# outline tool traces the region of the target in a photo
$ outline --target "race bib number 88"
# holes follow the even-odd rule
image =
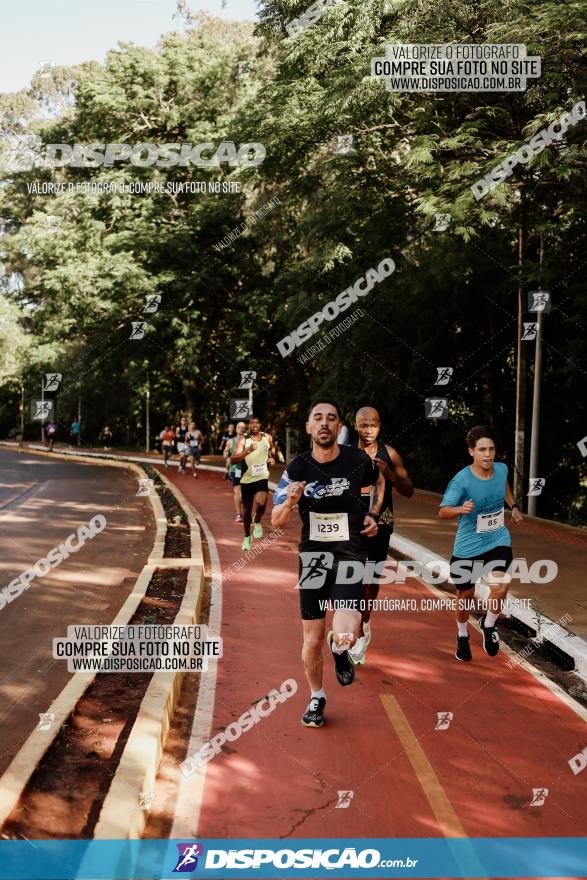
[[[500,511],[488,514],[479,514],[477,517],[477,525],[476,532],[478,533],[492,532],[504,526],[504,508],[502,507]]]
[[[348,513],[331,513],[321,514],[310,511],[310,528],[309,539],[313,541],[349,541],[349,534]]]

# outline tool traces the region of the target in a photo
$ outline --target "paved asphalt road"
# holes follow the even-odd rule
[[[2,647],[0,670],[0,721],[3,742],[0,747],[0,773],[4,771],[20,746],[39,722],[39,713],[45,711],[70,678],[65,662],[52,660],[52,638],[66,633],[67,624],[110,623],[127,597],[153,546],[155,527],[149,498],[136,496],[136,476],[125,469],[51,459],[46,456],[0,449],[0,588],[6,585],[97,514],[102,514],[107,520],[106,528],[46,576],[33,580],[28,590],[0,609],[0,643]]]

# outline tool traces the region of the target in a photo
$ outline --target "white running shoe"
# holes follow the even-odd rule
[[[369,623],[365,623],[363,627],[364,631],[364,635],[359,637],[353,647],[348,651],[351,659],[355,665],[364,665],[366,652],[372,637]]]

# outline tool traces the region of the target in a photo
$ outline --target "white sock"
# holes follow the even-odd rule
[[[369,637],[371,634],[370,621],[365,621],[363,624],[363,632],[365,636]]]
[[[462,622],[457,622],[458,630],[458,636],[460,637],[464,637],[468,636],[468,624],[467,622],[461,623]]]
[[[484,625],[486,627],[490,627],[494,626],[499,617],[499,613],[490,612],[488,611],[485,616]]]
[[[319,689],[321,690],[315,691],[311,691],[311,699],[316,698],[321,699],[319,698],[324,698],[324,700],[326,696],[324,688]]]

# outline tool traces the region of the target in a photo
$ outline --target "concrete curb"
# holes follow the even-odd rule
[[[162,670],[154,673],[141,705],[102,807],[94,833],[94,839],[141,838],[147,821],[147,812],[139,806],[141,792],[155,791],[156,777],[185,674],[182,670],[170,671]],[[186,591],[174,623],[180,625],[198,623],[204,584],[204,562],[200,528],[191,505],[176,486],[160,473],[163,484],[171,491],[186,514],[190,526],[191,558],[156,560],[157,568],[188,567]]]
[[[582,639],[566,630],[556,622],[542,614],[538,615],[533,611],[513,605],[507,597],[503,612],[508,616],[513,618],[536,632],[535,641],[540,642],[548,642],[571,657],[575,664],[575,672],[587,683],[587,643]],[[390,540],[390,551],[402,559],[410,559],[425,564],[434,560],[449,563],[448,559],[413,541],[393,534]],[[476,591],[477,596],[482,599],[488,598],[489,590],[486,585],[478,584]],[[511,598],[516,598],[514,593]]]
[[[54,721],[48,731],[33,730],[0,779],[0,829],[4,823],[21,796],[32,775],[47,751],[57,736],[64,721],[74,710],[80,698],[96,677],[96,673],[86,673],[76,672],[65,687],[49,707],[48,712],[55,715]],[[132,592],[127,598],[111,625],[122,626],[128,624],[144,596],[155,568],[148,561],[137,577]],[[167,523],[160,500],[155,493],[149,493],[157,528],[155,546],[164,545]],[[144,472],[133,463],[103,462],[104,465],[130,468],[144,477]],[[57,453],[42,452],[46,455],[64,457]],[[91,465],[99,462],[91,461]]]
[[[94,839],[124,839],[141,837],[147,821],[147,812],[139,806],[141,792],[154,791],[157,772],[184,677],[185,671],[162,671],[154,673],[139,710],[101,810],[99,819],[94,832]],[[203,564],[190,566],[184,599],[174,622],[179,625],[195,624],[199,618],[204,577]]]

